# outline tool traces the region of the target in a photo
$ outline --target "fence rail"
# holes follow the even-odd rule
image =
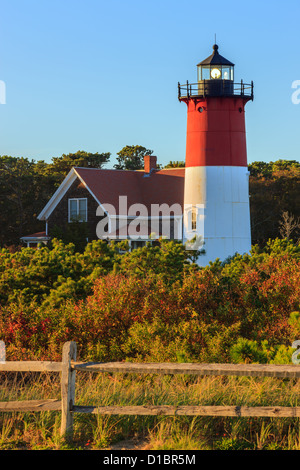
[[[300,365],[235,364],[165,363],[134,363],[126,362],[98,363],[90,362],[86,363],[76,362],[76,343],[71,341],[64,344],[62,354],[62,362],[38,361],[6,361],[0,362],[0,372],[46,372],[56,372],[61,374],[61,400],[54,399],[6,402],[0,402],[0,412],[17,411],[23,412],[30,411],[61,411],[61,435],[68,439],[73,439],[73,419],[74,413],[86,413],[108,415],[146,415],[189,416],[272,417],[289,417],[296,418],[300,417],[300,407],[263,406],[259,407],[235,406],[171,406],[165,405],[157,406],[153,405],[141,406],[79,406],[75,404],[75,385],[76,371],[95,372],[101,373],[105,372],[151,374],[177,374],[218,376],[239,376],[268,377],[296,379],[300,377]]]
[[[192,363],[137,363],[123,362],[101,363],[81,363],[76,362],[71,365],[76,370],[91,372],[114,372],[129,373],[164,374],[176,374],[209,375],[218,376],[222,375],[229,376],[242,376],[265,377],[290,378],[300,378],[300,366],[293,365],[249,364],[214,364]]]

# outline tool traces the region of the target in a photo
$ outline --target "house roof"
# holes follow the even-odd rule
[[[79,178],[98,203],[103,206],[109,204],[115,207],[116,215],[127,215],[127,208],[137,203],[142,204],[150,211],[152,204],[167,204],[171,206],[178,203],[182,211],[183,205],[185,168],[177,168],[157,170],[152,170],[150,174],[143,171],[113,170],[82,168],[74,167],[67,176],[38,217],[41,220],[46,220],[75,180]],[[124,212],[122,207],[119,208],[119,196],[127,196],[127,207]]]
[[[21,238],[42,238],[47,237],[46,232],[47,231],[40,231],[42,232],[38,232],[31,234],[28,235]]]
[[[184,182],[185,168],[158,170],[153,170],[150,175],[142,171],[104,170],[99,169],[75,168],[76,172],[98,201],[103,205],[110,204],[115,207],[118,215],[127,215],[122,212],[122,206],[118,212],[119,202],[119,196],[127,196],[127,208],[136,203],[143,204],[149,211],[152,204],[161,204],[165,203],[169,205],[179,204],[182,209],[183,204]]]
[[[46,231],[41,231],[43,232],[38,232],[24,236],[20,238],[23,241],[31,242],[38,241],[47,241],[51,238],[46,235]]]

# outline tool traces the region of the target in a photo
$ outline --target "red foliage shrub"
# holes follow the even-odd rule
[[[300,309],[300,249],[289,244],[275,243],[262,252],[253,251],[249,256],[237,257],[223,265],[217,262],[203,269],[185,269],[181,276],[176,275],[173,282],[155,272],[139,275],[134,272],[112,272],[98,276],[94,282],[93,293],[80,301],[69,299],[59,305],[48,303],[10,303],[0,310],[0,338],[7,343],[9,359],[45,359],[60,360],[63,342],[70,340],[77,341],[79,356],[85,360],[122,360],[128,355],[134,358],[137,350],[149,359],[153,346],[153,357],[173,358],[176,350],[184,350],[183,356],[196,360],[207,357],[219,357],[223,347],[222,360],[226,360],[231,343],[235,341],[237,336],[260,343],[266,339],[271,347],[291,344],[293,331],[289,321],[291,313]],[[217,343],[217,353],[213,356],[206,353],[205,348],[214,348]],[[138,347],[142,341],[146,341],[144,347]]]

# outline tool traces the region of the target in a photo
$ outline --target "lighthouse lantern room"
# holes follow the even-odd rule
[[[183,232],[185,241],[197,240],[204,242],[205,255],[199,257],[199,264],[206,265],[217,258],[223,260],[237,253],[243,254],[251,250],[251,239],[249,197],[249,175],[247,163],[246,133],[245,126],[245,106],[248,101],[253,99],[253,83],[234,83],[234,64],[220,55],[218,46],[214,44],[212,54],[197,65],[197,83],[178,84],[178,98],[187,104],[187,124],[186,145]]]

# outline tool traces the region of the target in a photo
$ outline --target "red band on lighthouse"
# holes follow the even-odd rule
[[[246,138],[244,106],[246,99],[239,97],[219,97],[209,98],[203,99],[191,99],[187,100],[183,99],[186,103],[188,108],[187,121],[186,162],[186,167],[201,166],[247,166],[247,157]]]

